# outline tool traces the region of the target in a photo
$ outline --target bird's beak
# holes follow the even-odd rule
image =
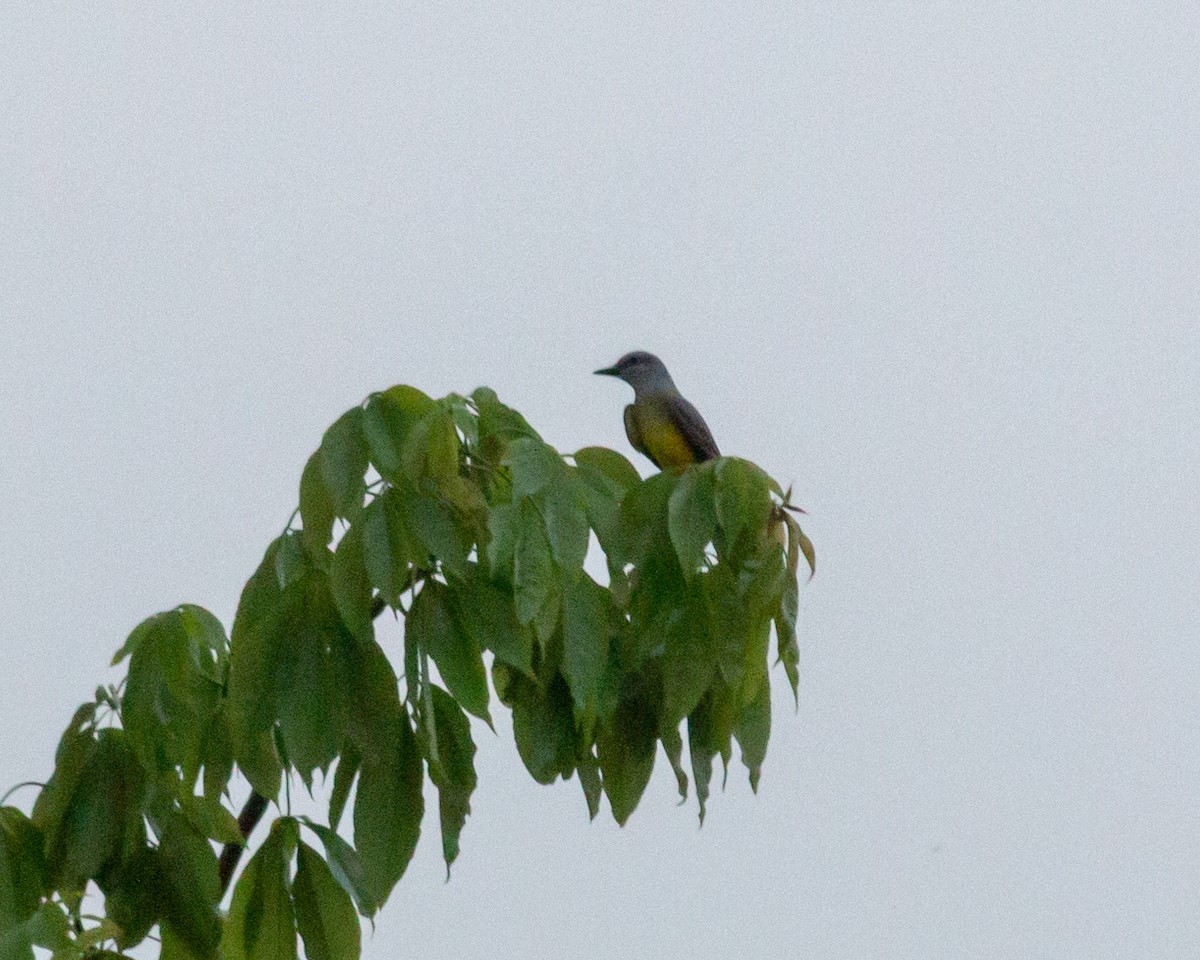
[[[608,367],[610,368],[605,368],[594,371],[594,375],[602,375],[618,377],[619,375],[619,370],[615,367]]]

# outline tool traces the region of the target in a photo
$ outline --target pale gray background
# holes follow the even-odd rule
[[[498,739],[479,729],[481,783],[452,882],[444,885],[435,818],[366,949],[367,957],[1180,958],[1200,955],[1200,455],[1200,283],[1200,10],[1193,2],[720,4],[505,2],[373,6],[75,4],[9,2],[0,29],[0,397],[0,590],[4,696],[0,706],[0,786],[46,775],[60,728],[138,619],[186,599],[231,620],[240,586],[293,507],[300,468],[328,422],[371,390],[404,381],[436,394],[490,384],[565,451],[596,442],[628,450],[619,424],[626,388],[589,374],[635,346],[660,352],[723,446],[794,482],[821,565],[802,595],[802,705],[794,716],[778,673],[774,737],[757,799],[737,767],[701,832],[663,764],[627,829],[588,820],[576,783],[540,788],[521,769],[504,716]]]

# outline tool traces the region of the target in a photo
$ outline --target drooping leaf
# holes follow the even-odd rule
[[[335,550],[330,570],[330,585],[337,608],[346,627],[358,638],[370,640],[373,636],[372,600],[372,585],[365,566],[363,537],[364,524],[360,522],[352,525],[339,542]]]
[[[684,472],[670,498],[668,510],[668,530],[685,576],[690,578],[703,561],[705,549],[714,536],[717,526],[717,518],[713,487],[713,471],[705,464],[691,466]]]
[[[362,407],[353,407],[336,420],[324,434],[319,450],[322,479],[331,497],[336,515],[351,520],[355,519],[361,510],[365,491],[364,475],[367,467],[369,453],[364,429],[365,415]]]
[[[392,731],[380,732],[395,738],[390,749],[373,758],[364,754],[354,805],[354,830],[355,844],[364,872],[364,882],[372,904],[382,906],[409,863],[418,841],[424,808],[422,791],[423,765],[415,736],[406,716]]]
[[[430,764],[430,776],[438,789],[443,851],[448,877],[451,865],[458,856],[460,835],[470,810],[470,796],[478,783],[473,760],[476,748],[471,736],[469,722],[462,709],[452,696],[434,684],[431,688],[438,762]]]
[[[531,624],[554,599],[557,592],[561,589],[550,548],[540,516],[532,504],[526,502],[520,510],[520,527],[515,546],[514,578],[516,609],[519,621],[523,624]]]
[[[572,576],[582,567],[588,551],[590,528],[587,511],[580,488],[581,484],[574,477],[563,476],[540,495],[541,508],[545,519],[545,529],[554,559],[560,569]]]
[[[311,829],[324,845],[328,867],[335,880],[353,899],[359,913],[368,918],[373,916],[379,906],[372,898],[360,858],[352,846],[333,830],[306,818],[301,818],[302,822]]]
[[[360,768],[361,760],[357,746],[349,739],[343,746],[335,771],[334,782],[329,801],[329,825],[336,830],[339,824],[355,778]]]
[[[275,570],[280,540],[275,540],[268,549],[258,569],[243,588],[232,630],[227,701],[227,715],[233,755],[238,765],[256,791],[269,799],[278,795],[281,781],[280,763],[275,754],[271,736],[276,714],[274,666],[278,663],[280,638],[278,626],[282,611],[283,590]]]
[[[311,455],[302,473],[299,490],[299,505],[303,528],[303,536],[308,549],[318,553],[324,551],[330,541],[335,517],[335,507],[332,495],[326,485],[323,469],[321,451],[317,450]]]
[[[175,816],[168,819],[160,839],[157,859],[162,922],[187,948],[196,960],[215,959],[221,938],[221,927],[217,907],[221,892],[216,858],[208,841],[183,817]]]
[[[761,773],[761,768],[766,754],[771,725],[770,682],[765,674],[759,679],[757,692],[749,703],[745,704],[738,713],[734,734],[740,746],[742,760],[748,771],[751,787],[756,793]]]
[[[453,614],[449,588],[439,581],[426,580],[405,621],[405,644],[423,649],[436,664],[439,672],[457,701],[467,710],[492,725],[488,709],[489,693],[481,651],[471,633],[463,629]]]
[[[239,828],[236,817],[218,802],[203,796],[185,795],[180,798],[180,809],[184,817],[200,835],[223,844],[245,844]]]
[[[401,495],[392,487],[375,498],[365,509],[362,519],[363,555],[365,568],[371,583],[380,593],[385,602],[394,605],[399,594],[409,586],[411,579],[411,564],[423,562],[422,553],[406,523]]]
[[[681,803],[687,799],[689,779],[682,763],[682,739],[677,725],[669,725],[660,729],[661,742],[677,782],[677,788],[681,798]]]
[[[490,650],[499,660],[528,675],[532,669],[533,635],[529,628],[518,622],[514,607],[514,597],[511,591],[492,582],[480,566],[471,563],[466,572],[466,577],[449,581],[450,601],[454,618],[480,649]]]
[[[517,676],[509,690],[513,697],[512,718],[514,736],[520,757],[533,778],[542,785],[552,783],[558,776],[568,774],[574,765],[574,725],[570,693],[564,681],[557,677],[544,692],[534,683]]]
[[[347,699],[349,710],[346,732],[349,743],[361,759],[374,761],[382,761],[394,755],[400,725],[406,721],[398,690],[398,680],[390,662],[376,640],[354,645],[348,653],[346,674],[348,681]],[[354,755],[343,752],[343,758]]]
[[[267,839],[250,860],[234,888],[233,898],[220,942],[221,960],[297,960],[297,950],[295,909],[289,891],[290,863],[298,841],[296,821],[286,817],[275,820]]]
[[[346,720],[347,661],[348,651],[355,641],[346,629],[337,611],[324,574],[314,574],[305,581],[288,587],[283,598],[283,611],[279,623],[281,634],[276,647],[278,658],[274,666],[280,732],[290,760],[307,785],[314,769],[324,770],[338,753]]]
[[[576,762],[579,779],[585,798],[589,813],[589,819],[593,820],[598,815],[603,788],[600,773],[599,761],[590,748],[577,755]]]
[[[306,960],[357,960],[360,954],[360,928],[351,899],[334,878],[329,868],[317,852],[301,841],[297,853],[297,868],[292,887],[295,909],[296,923],[304,943]]]
[[[713,757],[717,755],[728,757],[730,740],[735,718],[735,701],[729,690],[718,683],[714,683],[704,698],[688,718],[688,739],[691,763],[699,805],[699,821],[703,824],[712,775]]]
[[[159,920],[162,912],[162,895],[163,887],[160,857],[158,848],[145,847],[123,861],[118,868],[107,873],[102,884],[105,900],[105,914],[122,930],[116,941],[123,950],[140,943]]]
[[[649,781],[654,764],[657,740],[655,719],[647,703],[640,698],[632,697],[622,701],[615,712],[599,729],[596,740],[598,758],[603,778],[603,784],[614,818],[619,825],[624,825],[636,807]]]
[[[44,840],[40,832],[22,812],[13,807],[0,807],[0,939],[6,931],[27,920],[35,912],[45,886]]]
[[[799,649],[796,637],[796,622],[798,614],[798,586],[794,578],[788,578],[775,617],[776,632],[778,648],[778,659],[783,664],[798,707],[798,675]]]
[[[693,711],[711,685],[717,662],[717,645],[711,609],[703,590],[693,586],[681,599],[681,605],[666,616],[665,641],[663,648],[663,698],[661,709],[663,726],[676,728],[680,721]]]
[[[715,464],[715,501],[716,515],[724,536],[723,541],[727,547],[722,556],[723,560],[735,553],[743,539],[756,537],[765,529],[770,511],[769,478],[758,467],[740,458],[724,457]]]
[[[608,661],[610,640],[615,631],[614,622],[616,616],[608,593],[585,573],[581,574],[566,590],[563,608],[563,632],[564,646],[562,670],[572,694],[577,716],[594,717],[598,711],[600,682]]]

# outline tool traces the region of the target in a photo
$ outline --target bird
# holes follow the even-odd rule
[[[680,468],[719,457],[720,453],[709,428],[697,409],[680,394],[664,364],[656,355],[643,351],[634,351],[624,355],[613,366],[597,370],[595,374],[615,377],[629,384],[635,391],[634,402],[624,409],[624,423],[627,436],[632,446],[649,459],[660,470]]]

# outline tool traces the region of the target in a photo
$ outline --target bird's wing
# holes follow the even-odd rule
[[[683,436],[698,462],[716,458],[721,455],[708,426],[700,414],[692,404],[681,396],[671,396],[669,410],[672,420]]]
[[[634,405],[630,404],[624,408],[624,424],[628,440],[633,448],[651,460],[657,467],[662,468],[649,451],[642,439],[640,430],[638,426]]]

